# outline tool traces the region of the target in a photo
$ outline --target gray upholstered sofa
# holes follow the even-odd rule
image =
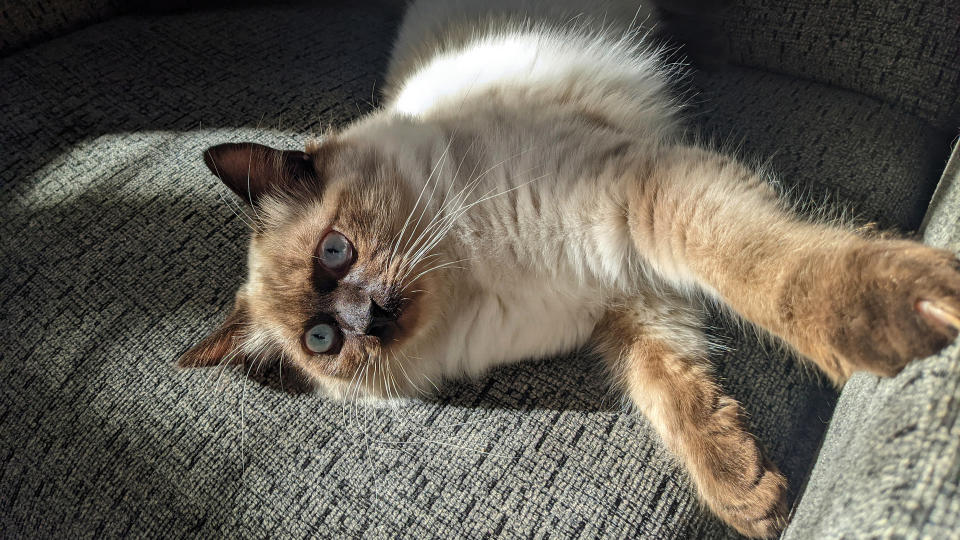
[[[643,420],[620,411],[590,356],[545,360],[496,371],[479,381],[448,385],[437,399],[378,409],[349,407],[317,397],[268,370],[250,380],[242,372],[177,371],[171,361],[223,318],[244,270],[245,228],[221,198],[228,195],[205,170],[199,154],[208,145],[228,140],[250,140],[295,147],[327,125],[345,123],[370,107],[398,19],[397,9],[362,2],[129,14],[123,1],[21,2],[0,6],[0,215],[2,342],[0,349],[0,537],[574,537],[724,538],[736,535],[699,507],[686,479]],[[921,231],[926,241],[960,250],[960,162],[938,184],[960,121],[960,2],[785,2],[738,0],[717,22],[728,46],[729,66],[693,75],[690,125],[762,161],[803,198],[842,204],[864,220],[905,231]],[[781,352],[717,318],[711,333],[730,348],[714,356],[725,389],[744,403],[751,428],[790,479],[794,514],[786,538],[957,537],[960,518],[960,363],[956,347],[911,365],[894,380],[856,375],[839,394]]]

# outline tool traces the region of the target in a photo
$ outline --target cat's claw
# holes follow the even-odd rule
[[[929,322],[936,325],[944,326],[952,330],[955,336],[960,330],[960,315],[952,310],[949,306],[935,301],[925,300],[918,300],[915,305],[915,310]]]

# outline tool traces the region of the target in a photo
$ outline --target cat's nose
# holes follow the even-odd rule
[[[370,299],[369,315],[366,326],[363,330],[363,334],[374,336],[383,339],[388,338],[392,333],[396,326],[397,317],[396,313],[390,311],[380,306],[375,300]]]
[[[346,284],[341,284],[337,291],[338,317],[343,328],[352,333],[377,337],[382,340],[390,337],[395,329],[398,317],[397,311],[389,309],[380,304],[369,294],[359,287]]]

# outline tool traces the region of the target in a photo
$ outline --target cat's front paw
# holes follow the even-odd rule
[[[885,376],[895,375],[910,361],[934,354],[952,342],[960,329],[960,263],[953,253],[905,241],[873,241],[852,250],[843,257],[837,290],[825,292],[836,296],[826,303],[830,312],[824,320],[827,324],[826,339],[831,362],[845,364],[845,371],[864,370]]]

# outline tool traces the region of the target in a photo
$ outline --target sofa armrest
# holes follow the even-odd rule
[[[862,373],[851,378],[842,391],[815,466],[784,536],[788,539],[860,537],[948,538],[960,531],[960,366],[960,345],[955,343],[937,355],[911,363],[896,378],[884,379]],[[955,145],[952,156],[930,205],[923,227],[925,243],[960,252],[960,145]]]
[[[933,195],[921,228],[925,243],[935,246],[953,250],[960,253],[960,138],[954,140],[953,150],[942,177]]]

